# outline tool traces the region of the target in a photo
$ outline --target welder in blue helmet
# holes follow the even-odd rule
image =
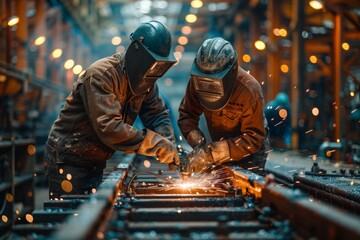
[[[191,70],[191,77],[188,83],[185,94],[180,104],[178,124],[183,135],[194,150],[189,154],[189,167],[192,171],[201,172],[212,164],[233,165],[242,167],[248,170],[261,174],[265,173],[264,168],[266,163],[268,142],[267,133],[267,122],[263,112],[263,95],[261,86],[256,79],[238,65],[236,52],[230,43],[222,38],[219,37],[205,40],[199,49],[193,62]],[[204,114],[211,139],[205,139],[205,135],[199,127],[199,118]]]
[[[179,158],[176,147],[173,128],[170,121],[169,110],[160,95],[156,80],[165,74],[176,61],[171,51],[171,34],[165,25],[157,21],[150,21],[140,25],[130,36],[131,42],[125,52],[101,59],[92,64],[86,71],[74,84],[72,90],[51,129],[48,137],[45,158],[45,167],[49,180],[49,198],[58,198],[64,194],[81,194],[88,193],[99,185],[102,180],[103,172],[107,160],[117,151],[125,153],[135,153],[147,156],[155,156],[161,163],[172,164],[179,164]],[[132,125],[138,115],[145,129],[135,129]],[[72,176],[70,181],[67,176]]]

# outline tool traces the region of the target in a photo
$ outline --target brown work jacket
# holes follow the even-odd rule
[[[136,129],[132,126],[137,116],[139,116],[145,128],[155,131],[159,128],[168,128],[169,132],[173,133],[168,108],[159,94],[158,86],[155,84],[147,94],[139,96],[135,96],[130,90],[128,80],[122,66],[123,66],[124,57],[117,54],[115,55],[101,59],[92,64],[80,78],[73,84],[73,88],[70,94],[66,99],[65,104],[50,131],[47,143],[48,150],[56,152],[56,162],[67,164],[85,166],[91,166],[103,162],[113,155],[115,151],[120,151],[126,153],[136,153],[145,136],[145,131]]]
[[[200,130],[198,126],[201,114],[204,113],[209,133],[213,141],[226,140],[228,143],[230,151],[230,157],[233,161],[237,161],[256,153],[264,148],[264,144],[267,139],[266,134],[267,122],[263,112],[264,99],[261,87],[257,80],[239,66],[236,80],[235,80],[233,92],[227,104],[221,109],[217,111],[210,111],[202,106],[198,98],[194,88],[193,81],[189,80],[185,95],[182,100],[179,107],[179,114],[178,125],[186,140],[189,133],[193,130]]]

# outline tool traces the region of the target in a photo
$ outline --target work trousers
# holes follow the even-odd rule
[[[65,163],[57,163],[56,158],[56,151],[47,147],[45,153],[45,159],[44,163],[45,171],[49,181],[49,199],[60,199],[62,195],[80,195],[94,193],[102,181],[104,165],[100,164],[99,166],[80,166],[75,164]]]

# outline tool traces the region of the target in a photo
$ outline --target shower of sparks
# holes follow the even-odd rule
[[[167,178],[167,182],[160,184],[155,184],[151,183],[147,184],[148,188],[160,188],[159,190],[165,192],[175,190],[179,190],[185,193],[197,194],[200,190],[201,192],[216,193],[220,193],[227,194],[232,185],[233,176],[229,172],[229,171],[223,168],[214,167],[202,173],[194,173],[186,179],[176,178]]]
[[[185,180],[180,179],[169,187],[175,189],[180,187],[182,189],[191,193],[195,192],[199,190],[215,193],[228,193],[229,189],[233,179],[233,176],[227,171],[223,168],[215,168],[210,171],[203,173],[193,173],[190,177]]]
[[[308,134],[314,130],[312,129],[311,129],[307,131],[306,130],[305,134]]]

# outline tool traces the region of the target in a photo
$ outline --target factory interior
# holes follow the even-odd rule
[[[360,239],[360,1],[352,0],[2,0],[0,7],[0,239]],[[171,51],[177,61],[156,83],[169,111],[180,159],[185,159],[192,149],[178,126],[179,106],[185,93],[193,63],[199,48],[206,39],[220,37],[230,42],[237,54],[238,65],[257,80],[263,92],[263,111],[269,125],[270,148],[268,152],[264,175],[257,175],[252,170],[234,166],[212,165],[208,172],[193,174],[186,183],[179,171],[157,161],[155,157],[117,151],[108,159],[100,185],[86,194],[66,194],[58,198],[49,198],[49,183],[44,164],[44,156],[50,129],[57,118],[76,82],[94,62],[117,53],[125,54],[132,40],[130,36],[140,24],[152,20],[165,24],[171,34]],[[199,126],[209,144],[211,138],[204,115],[199,120]],[[134,129],[142,129],[141,120],[133,124]],[[273,131],[283,130],[287,133],[277,137]],[[71,186],[73,176],[68,174],[66,183]],[[276,102],[281,94],[287,103]]]

